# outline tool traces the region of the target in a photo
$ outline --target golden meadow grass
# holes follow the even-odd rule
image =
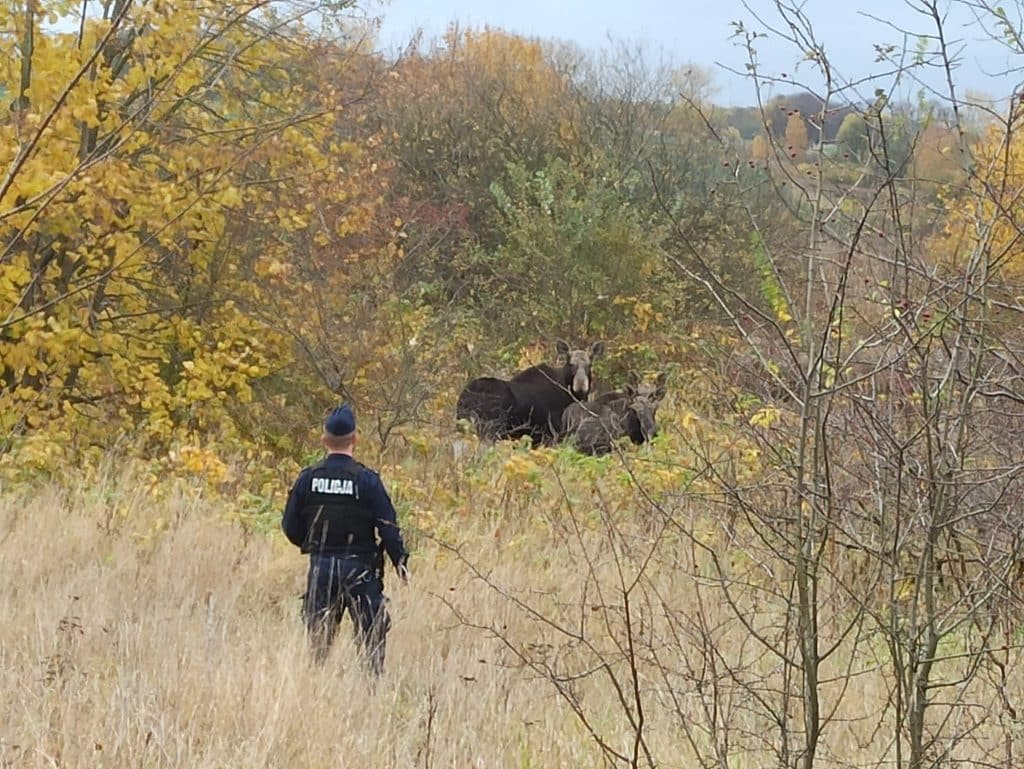
[[[344,631],[325,669],[309,665],[298,611],[306,561],[268,523],[269,533],[258,533],[225,515],[222,502],[182,485],[155,500],[131,472],[111,470],[82,487],[54,484],[4,493],[0,508],[0,767],[548,767],[601,765],[602,750],[581,720],[613,750],[640,765],[691,767],[723,755],[734,769],[772,765],[779,739],[762,701],[779,704],[782,681],[778,659],[757,643],[718,593],[696,541],[712,541],[737,574],[737,606],[753,627],[770,634],[787,615],[778,586],[767,584],[772,565],[750,557],[751,531],[726,531],[699,499],[669,494],[686,469],[663,466],[665,447],[630,453],[637,475],[664,486],[658,498],[672,501],[681,529],[664,529],[627,484],[618,459],[581,463],[564,452],[529,453],[510,445],[453,459],[450,444],[440,449],[413,448],[380,464],[389,469],[414,550],[412,585],[402,587],[390,572],[386,583],[393,617],[385,676],[374,686],[349,658],[353,645]],[[892,717],[883,714],[891,683],[882,640],[866,632],[849,636],[822,668],[823,698],[834,719],[825,732],[817,766],[893,766]],[[970,684],[976,708],[957,713],[958,729],[974,718],[976,731],[952,756],[992,761],[1004,748],[996,690],[984,676]],[[631,593],[637,679],[631,675],[623,589],[647,555],[645,584]],[[1020,674],[1011,667],[1007,696],[1016,702],[1022,692]],[[643,743],[634,740],[640,695]],[[833,579],[824,581],[824,601],[839,591]],[[787,704],[799,722],[799,704]]]

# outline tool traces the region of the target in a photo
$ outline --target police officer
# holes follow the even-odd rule
[[[383,592],[383,552],[387,553],[402,581],[408,581],[406,552],[394,507],[377,473],[357,462],[352,455],[356,440],[356,421],[351,407],[342,404],[325,418],[321,442],[328,455],[324,460],[303,470],[291,489],[281,524],[285,534],[310,560],[303,614],[316,661],[323,662],[346,609],[353,618],[357,638],[370,669],[378,675],[383,669],[386,637],[390,624]]]

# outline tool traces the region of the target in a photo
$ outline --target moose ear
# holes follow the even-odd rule
[[[635,398],[637,394],[637,390],[636,386],[633,382],[629,382],[624,388],[627,399],[631,401]]]
[[[556,353],[559,358],[568,357],[570,352],[570,345],[565,341],[560,339],[556,341],[555,349],[556,347]]]
[[[629,385],[633,389],[641,383],[641,377],[634,371],[629,371],[627,380]]]
[[[666,383],[666,377],[664,372],[660,372],[655,381],[656,385],[656,388],[653,394],[654,401],[660,402],[663,399],[667,392]]]
[[[597,341],[592,344],[590,350],[590,355],[591,359],[597,358],[603,353],[604,349],[604,343],[601,341]]]

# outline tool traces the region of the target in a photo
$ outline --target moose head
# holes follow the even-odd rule
[[[591,372],[592,362],[603,353],[604,343],[599,341],[592,343],[588,349],[572,349],[568,343],[559,339],[556,343],[556,350],[558,357],[558,362],[563,362],[569,369],[570,375],[569,379],[571,392],[574,398],[582,401],[588,398],[591,388]]]
[[[627,402],[626,427],[631,440],[636,444],[647,442],[657,436],[656,415],[657,409],[666,393],[664,371],[657,376],[654,384],[641,382],[639,378],[631,374],[629,383],[625,388]]]

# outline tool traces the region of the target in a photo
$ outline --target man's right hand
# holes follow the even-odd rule
[[[399,577],[403,583],[408,584],[410,575],[409,570],[406,564],[402,563],[396,567],[396,571]]]

